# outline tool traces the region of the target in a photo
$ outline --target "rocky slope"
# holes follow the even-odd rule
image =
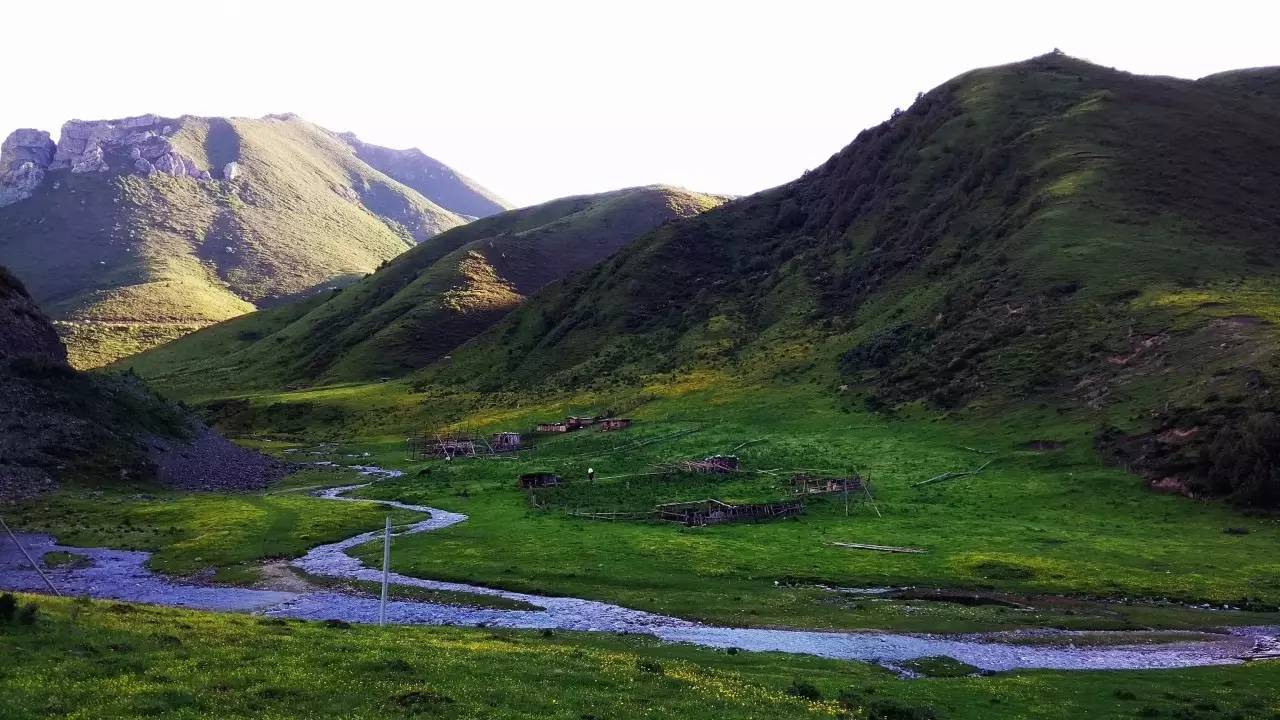
[[[925,94],[797,181],[661,228],[579,278],[549,288],[422,379],[445,388],[559,390],[709,368],[749,382],[822,382],[836,401],[885,410],[923,405],[939,411],[999,414],[1021,408],[1055,407],[1121,462],[1146,474],[1156,486],[1258,505],[1280,505],[1280,407],[1274,389],[1280,381],[1280,253],[1280,107],[1271,93],[1278,70],[1256,70],[1193,81],[1136,76],[1055,54],[1008,66],[969,72]]]
[[[548,284],[599,263],[645,233],[669,221],[689,217],[721,204],[723,198],[657,185],[568,198],[496,215],[449,231],[410,250],[369,277],[328,298],[265,311],[232,320],[122,362],[172,392],[185,396],[210,392],[215,387],[239,390],[398,376],[420,368],[445,355],[519,306],[527,297]]]
[[[0,146],[0,263],[8,265],[56,320],[76,366],[96,366],[220,320],[357,278],[416,244],[503,206],[491,194],[418,151],[391,151],[337,135],[289,114],[258,119],[143,116],[107,121],[69,121],[56,142],[41,130],[18,130]],[[371,157],[407,180],[422,180],[411,187],[360,158]]]
[[[0,266],[0,503],[54,490],[60,481],[84,484],[161,482],[169,485],[199,489],[236,489],[260,487],[287,470],[282,464],[233,445],[178,406],[163,401],[133,376],[81,374],[66,363],[66,352],[51,325],[20,283]]]

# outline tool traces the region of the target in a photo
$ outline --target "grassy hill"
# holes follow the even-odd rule
[[[170,146],[213,176],[208,181],[162,173],[138,174],[127,157],[107,158],[110,171],[79,173],[52,168],[30,198],[0,208],[0,260],[25,282],[38,303],[57,321],[77,367],[98,366],[213,323],[360,277],[414,245],[467,220],[444,205],[455,205],[475,214],[477,198],[491,204],[478,210],[499,209],[489,194],[447,178],[437,183],[441,203],[362,161],[349,140],[290,115],[256,119],[187,117],[157,121],[168,126]],[[222,176],[227,163],[235,162],[239,171],[231,181]],[[442,166],[418,152],[421,167],[436,170]],[[410,157],[402,167],[416,167]]]
[[[239,317],[123,362],[172,392],[212,394],[325,382],[363,380],[402,375],[441,358],[518,307],[527,296],[550,283],[597,264],[643,234],[671,220],[693,216],[721,203],[721,198],[660,186],[560,199],[542,205],[506,212],[446,232],[396,258],[371,276],[326,297]]]
[[[1269,69],[1194,81],[1132,75],[1056,54],[1008,66],[971,71],[919,97],[910,108],[862,134],[823,165],[791,183],[658,230],[591,271],[548,290],[420,379],[419,388],[465,386],[482,392],[596,388],[710,368],[762,383],[815,382],[843,406],[890,410],[917,403],[942,410],[994,414],[1037,404],[1056,407],[1092,427],[1108,454],[1174,489],[1267,504],[1280,503],[1280,431],[1274,395],[1280,292],[1276,238],[1280,233],[1280,107],[1266,92],[1242,92],[1276,73]]]

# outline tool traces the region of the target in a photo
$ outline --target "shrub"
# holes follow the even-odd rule
[[[38,618],[39,608],[35,603],[28,603],[20,608],[17,613],[16,617],[18,624],[29,626],[35,624]]]
[[[5,593],[0,596],[0,621],[6,622],[11,622],[14,618],[17,607],[17,601],[15,596],[11,593]]]
[[[868,720],[941,720],[942,716],[930,706],[910,706],[894,700],[878,700],[869,704],[866,708]]]
[[[786,690],[786,694],[795,697],[811,701],[818,701],[822,699],[822,695],[820,691],[816,686],[809,682],[800,680],[795,680],[790,687]]]

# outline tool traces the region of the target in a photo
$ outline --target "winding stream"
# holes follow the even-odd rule
[[[392,573],[391,580],[395,584],[500,597],[529,603],[539,610],[512,610],[467,608],[416,601],[390,600],[387,611],[388,622],[403,624],[451,625],[649,634],[667,642],[756,651],[776,651],[879,663],[890,667],[915,658],[945,655],[985,670],[1000,671],[1024,668],[1113,670],[1187,667],[1238,663],[1257,646],[1274,647],[1280,627],[1245,627],[1228,629],[1217,639],[1145,645],[1073,646],[1082,634],[1041,630],[1024,631],[1043,643],[1046,634],[1060,636],[1061,644],[1028,645],[1005,642],[1019,633],[979,634],[956,636],[878,632],[828,632],[720,627],[584,599],[531,595],[457,583],[427,580]],[[47,535],[19,534],[19,540],[36,559],[55,549],[85,555],[94,561],[88,568],[45,570],[64,594],[220,611],[238,611],[298,619],[336,619],[363,623],[378,622],[379,600],[328,590],[289,592],[213,586],[163,577],[145,568],[148,552],[59,546]],[[380,581],[383,574],[345,553],[348,549],[380,538],[380,529],[314,548],[291,564],[312,575]],[[337,501],[370,502],[430,514],[429,518],[400,529],[398,536],[441,530],[466,520],[466,515],[391,501],[356,500],[344,495],[364,484],[320,490],[316,496]],[[8,538],[0,540],[0,589],[42,592],[45,585]],[[363,466],[365,475],[394,476],[398,472]]]

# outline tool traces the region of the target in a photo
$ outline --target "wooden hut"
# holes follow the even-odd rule
[[[606,418],[599,422],[601,431],[614,431],[629,428],[632,422],[630,418]]]
[[[571,428],[566,423],[557,421],[555,422],[548,422],[540,423],[536,426],[537,432],[544,433],[560,433],[569,432]]]
[[[512,452],[521,449],[522,445],[522,438],[520,433],[514,432],[500,432],[491,434],[490,445],[491,449],[495,452]]]
[[[582,429],[590,426],[596,423],[599,417],[581,417],[571,416],[566,419],[565,423],[570,431]]]
[[[559,476],[549,472],[533,472],[520,475],[518,479],[518,486],[523,489],[550,487],[558,486],[561,482],[561,478]]]

